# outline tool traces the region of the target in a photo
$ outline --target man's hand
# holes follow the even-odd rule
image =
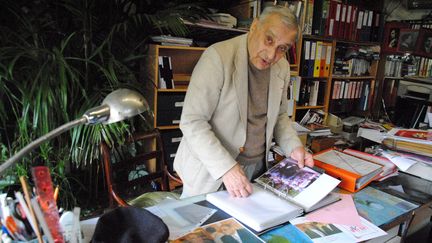
[[[312,154],[309,153],[305,151],[306,150],[302,147],[296,147],[292,152],[290,156],[293,159],[298,161],[298,164],[300,168],[302,168],[306,165],[310,167],[313,167],[314,165]]]
[[[245,174],[243,170],[239,164],[236,164],[236,165],[223,175],[222,178],[224,184],[227,190],[232,197],[245,197],[249,196],[252,192],[252,186]]]

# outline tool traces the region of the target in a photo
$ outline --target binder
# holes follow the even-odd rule
[[[325,32],[325,36],[332,37],[334,37],[335,17],[336,15],[337,2],[333,1],[330,1],[329,5],[328,16],[326,21]]]
[[[347,8],[346,4],[341,4],[341,10],[339,28],[337,36],[338,38],[343,39],[344,37],[344,33],[346,22],[346,18]]]
[[[353,5],[351,21],[349,33],[349,35],[348,39],[354,41],[356,37],[356,33],[357,29],[356,27],[357,21],[358,11],[358,7],[354,5]]]
[[[322,20],[321,22],[323,11],[323,4],[324,0],[314,0],[313,7],[313,11],[312,30],[312,34],[315,35],[321,35],[320,30],[321,30]]]
[[[302,64],[303,62],[302,69],[302,76],[309,76],[309,67],[310,55],[311,45],[311,41],[305,40],[304,43],[303,53]]]
[[[332,51],[332,43],[325,43],[326,47],[326,55],[325,59],[324,72],[323,76],[325,77],[329,77],[330,75],[330,67]]]
[[[316,52],[317,47],[317,43],[315,41],[311,41],[310,58],[308,64],[308,77],[313,77],[314,73],[314,67]]]
[[[174,89],[173,74],[171,62],[171,57],[169,56],[159,56],[159,88],[164,89],[164,88],[169,89]]]
[[[345,29],[343,38],[349,40],[350,33],[351,29],[350,30],[351,26],[352,14],[352,10],[353,6],[351,5],[347,5],[347,10],[346,19]]]
[[[341,180],[341,182],[338,186],[351,192],[356,192],[367,186],[372,181],[383,171],[383,165],[375,163],[375,162],[354,156],[332,148],[314,154],[314,164],[318,167],[324,169],[327,174]]]
[[[327,53],[327,46],[328,46],[326,42],[323,42],[322,45],[321,49],[321,53],[320,66],[319,77],[324,77],[325,65]]]
[[[342,4],[336,2],[336,7],[335,18],[334,25],[333,34],[332,36],[336,38],[339,37],[339,30],[341,18],[341,12]]]
[[[322,50],[322,46],[323,42],[321,41],[317,41],[316,44],[316,48],[314,64],[313,69],[313,77],[319,77],[320,73],[321,58]]]
[[[357,21],[356,32],[355,39],[356,41],[360,40],[360,37],[362,29],[364,16],[364,11],[359,9],[358,10],[358,14]]]

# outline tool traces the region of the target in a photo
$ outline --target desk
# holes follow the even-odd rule
[[[419,212],[425,209],[429,209],[432,205],[432,195],[431,191],[422,192],[417,189],[425,190],[428,189],[432,190],[432,182],[428,181],[403,173],[399,175],[388,179],[382,182],[374,183],[370,185],[375,188],[406,200],[420,205],[420,207],[397,217],[391,220],[391,221],[379,226],[383,230],[387,231],[400,225],[399,234],[404,240],[410,228],[409,227],[415,218],[420,216]],[[97,219],[93,219],[89,220],[81,221],[82,230],[86,237],[84,242],[89,242],[93,234]],[[215,206],[205,200],[205,196],[202,195],[181,200],[181,205],[186,202],[193,203],[203,206],[217,209]],[[208,219],[203,225],[222,220],[230,217],[231,216],[221,210],[218,210],[215,214]],[[398,191],[399,186],[403,187],[405,193],[399,190]]]
[[[371,186],[385,192],[404,199],[411,202],[418,204],[419,208],[415,209],[404,221],[399,234],[404,238],[409,234],[414,232],[431,221],[432,213],[432,182],[406,173],[400,172],[399,176],[392,177],[380,182],[374,182],[369,186]]]

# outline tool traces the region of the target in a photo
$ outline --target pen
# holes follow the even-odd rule
[[[30,211],[30,215],[29,216],[34,220],[35,224],[35,232],[38,239],[38,243],[43,243],[41,235],[38,224],[36,220],[36,217],[31,203],[30,194],[28,190],[27,182],[26,181],[24,177],[25,176],[22,176],[19,178],[22,186],[26,202],[28,207]]]

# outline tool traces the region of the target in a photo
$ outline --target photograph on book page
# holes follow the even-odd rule
[[[251,243],[259,243],[264,242],[236,220],[233,217],[228,219],[222,220],[217,222],[200,227],[189,233],[183,236],[169,242],[177,243],[192,242],[202,242],[206,243],[215,242],[228,242]]]

